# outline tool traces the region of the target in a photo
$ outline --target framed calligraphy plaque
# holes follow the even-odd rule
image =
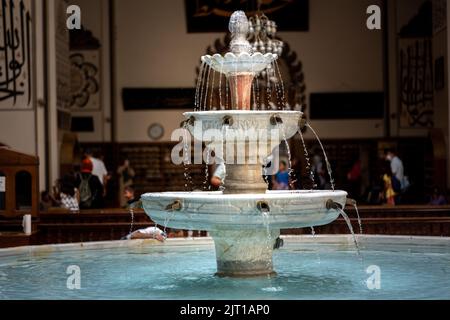
[[[32,81],[33,70],[32,72],[33,43],[32,38],[33,34],[32,13],[32,0],[6,0],[0,2],[0,110],[29,109],[33,107],[32,98],[32,92],[33,86]]]
[[[433,84],[432,47],[430,38],[412,38],[408,39],[400,39],[399,44],[399,70],[400,92],[400,128],[416,128],[433,127],[434,123],[433,96],[434,89]]]

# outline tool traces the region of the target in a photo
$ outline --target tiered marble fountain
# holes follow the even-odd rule
[[[223,133],[219,143],[224,148],[223,159],[227,158],[225,153],[246,150],[244,160],[238,163],[225,161],[226,171],[223,191],[217,191],[147,193],[141,197],[146,213],[157,223],[164,226],[180,229],[209,231],[215,242],[217,266],[217,274],[221,276],[246,277],[274,274],[272,259],[272,253],[275,241],[283,228],[302,228],[327,224],[335,220],[339,215],[339,208],[345,205],[347,193],[343,191],[294,190],[278,191],[268,191],[263,175],[263,166],[254,161],[256,157],[267,159],[272,152],[274,146],[296,134],[303,124],[301,111],[267,110],[251,110],[252,83],[256,75],[270,67],[277,58],[277,54],[253,52],[246,38],[248,31],[248,20],[241,10],[232,15],[229,26],[232,36],[230,51],[224,55],[202,56],[202,62],[226,77],[230,90],[232,110],[185,112],[185,126],[197,140],[202,140],[205,130],[214,129]],[[255,156],[254,144],[260,145]],[[230,131],[234,133],[234,140],[230,138]],[[230,149],[230,141],[234,142]]]

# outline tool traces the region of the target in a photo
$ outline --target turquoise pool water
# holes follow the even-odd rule
[[[274,265],[278,275],[272,278],[234,279],[214,277],[216,266],[213,245],[189,246],[151,246],[87,250],[73,250],[43,254],[32,253],[9,256],[0,256],[0,299],[228,299],[450,299],[450,246],[439,245],[362,244],[361,257],[357,256],[353,245],[339,244],[316,244],[285,241],[285,246],[274,253]],[[66,272],[69,265],[79,266],[81,289],[67,289],[67,280],[69,276]],[[367,280],[372,274],[366,272],[369,266],[378,266],[380,273],[379,289],[368,289]]]

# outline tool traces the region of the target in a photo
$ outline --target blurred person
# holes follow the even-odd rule
[[[78,186],[80,197],[80,202],[79,204],[81,209],[103,208],[103,186],[99,180],[97,176],[92,174],[93,164],[89,157],[82,160],[80,173],[77,177],[76,182],[76,186]]]
[[[393,176],[397,179],[400,185],[399,191],[398,189],[397,192],[406,190],[409,186],[409,182],[408,178],[404,175],[404,168],[402,160],[400,159],[392,149],[385,149],[384,153],[385,155],[385,160],[389,161],[390,162],[391,172]]]
[[[360,196],[361,184],[361,176],[362,178],[361,171],[362,173],[361,166],[361,161],[358,157],[353,163],[352,167],[348,173],[347,174],[347,180],[349,184],[349,194],[353,196],[352,197],[356,198]]]
[[[108,172],[102,159],[94,157],[93,152],[89,149],[88,148],[85,152],[85,157],[89,158],[91,160],[93,168],[92,169],[92,175],[97,176],[99,180],[102,185],[105,185],[108,179]]]
[[[57,206],[59,206],[58,203],[50,193],[49,191],[42,191],[41,193],[41,197],[39,206],[39,210],[42,211],[47,211],[51,208]]]
[[[135,171],[134,170],[130,165],[129,159],[125,159],[122,164],[122,165],[118,167],[117,172],[119,176],[119,195],[123,195],[125,191],[125,188],[133,185],[133,179],[135,175]],[[124,208],[127,204],[127,200],[128,201],[125,197],[121,197],[120,202],[120,206]]]
[[[393,179],[393,176],[388,162],[386,164],[382,178],[384,185],[384,192],[382,195],[385,203],[389,205],[395,205],[395,199],[396,193],[393,186],[393,181],[395,181],[395,179]]]
[[[124,207],[130,209],[138,208],[142,208],[142,204],[139,198],[135,196],[135,191],[133,187],[131,186],[126,186],[123,193],[123,197],[126,202],[126,203]]]
[[[289,172],[288,170],[286,161],[282,160],[279,163],[279,168],[278,172],[272,177],[273,190],[289,190]]]
[[[217,188],[219,188],[223,185],[226,173],[226,168],[224,163],[222,162],[217,164],[216,165],[216,166],[213,174],[210,180],[211,185]]]
[[[59,186],[59,190],[60,206],[73,212],[75,211],[79,211],[79,207],[80,195],[76,186],[76,178],[69,174],[65,174],[61,180],[60,178]]]
[[[122,238],[121,240],[142,239],[155,239],[161,242],[162,242],[167,238],[167,234],[162,230],[157,227],[147,227],[149,228],[140,229],[133,232]]]
[[[301,161],[295,158],[290,162],[292,162],[293,176],[295,180],[291,183],[293,187],[293,189],[298,190],[302,189],[301,177],[302,175],[302,166]]]
[[[317,188],[321,190],[323,190],[327,188],[326,174],[321,156],[317,154],[318,150],[315,155],[312,158],[312,165],[311,169],[314,174],[315,180],[317,184]]]
[[[448,203],[446,198],[442,192],[437,188],[435,188],[434,187],[433,192],[430,197],[429,204],[430,205],[447,205]]]

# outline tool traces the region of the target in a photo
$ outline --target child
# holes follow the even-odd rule
[[[383,173],[382,179],[384,183],[384,196],[385,200],[388,205],[395,205],[395,199],[396,193],[394,190],[392,183],[392,174],[391,170],[390,165],[388,162],[385,166],[384,175]]]
[[[285,161],[280,161],[279,166],[279,171],[274,175],[272,180],[273,184],[273,189],[276,190],[289,190],[289,172],[287,169],[287,165]]]

